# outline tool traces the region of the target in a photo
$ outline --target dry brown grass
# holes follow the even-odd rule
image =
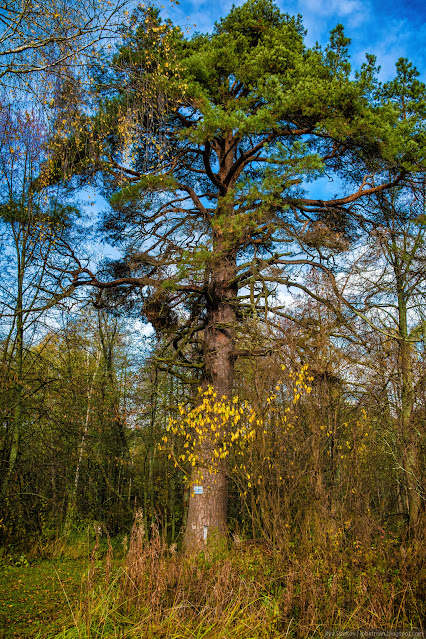
[[[213,544],[197,555],[181,555],[167,545],[155,526],[150,532],[150,539],[144,530],[142,514],[138,514],[135,520],[126,557],[108,586],[108,568],[98,572],[98,583],[91,591],[92,605],[84,609],[86,634],[69,636],[100,637],[222,639],[268,639],[288,637],[308,638],[325,636],[326,630],[343,631],[377,628],[385,630],[423,628],[426,611],[426,568],[424,543],[398,540],[395,535],[380,532],[375,535],[373,525],[369,534],[358,535],[358,525],[339,526],[335,519],[327,521],[322,513],[317,519],[306,518],[304,525],[289,533],[290,542],[278,548],[271,548],[264,540]]]

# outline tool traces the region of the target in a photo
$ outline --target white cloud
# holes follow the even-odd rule
[[[134,323],[134,328],[141,336],[152,337],[154,334],[154,329],[151,323],[143,322],[140,320],[136,320]]]
[[[370,9],[369,4],[358,0],[302,0],[297,3],[298,7],[298,11],[302,13],[302,15],[309,14],[313,16],[325,16],[331,23],[340,17],[347,17],[351,20],[355,19],[364,21],[367,20],[370,13]]]

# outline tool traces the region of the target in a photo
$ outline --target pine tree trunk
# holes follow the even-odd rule
[[[231,397],[233,388],[234,374],[235,307],[236,288],[232,284],[235,273],[235,256],[229,254],[225,257],[219,240],[216,247],[215,254],[219,263],[212,269],[211,283],[208,296],[208,318],[204,339],[205,387],[212,386],[217,395],[218,400]],[[214,442],[207,442],[198,454],[200,460],[191,477],[189,504],[184,544],[187,550],[197,549],[211,539],[226,534],[227,525],[228,478],[226,461],[214,462]]]

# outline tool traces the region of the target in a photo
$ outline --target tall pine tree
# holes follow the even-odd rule
[[[282,13],[271,0],[249,0],[217,23],[211,35],[196,34],[188,41],[172,23],[163,21],[153,7],[138,11],[119,51],[96,72],[99,97],[97,114],[83,116],[64,146],[68,149],[66,169],[60,160],[64,144],[62,139],[49,169],[51,181],[76,174],[102,173],[113,210],[104,221],[110,238],[123,252],[123,259],[110,265],[108,278],[81,267],[71,273],[73,286],[96,286],[100,303],[106,291],[115,290],[115,299],[132,299],[159,332],[171,332],[177,359],[181,368],[194,369],[204,387],[212,386],[218,398],[232,396],[236,358],[266,352],[268,344],[253,348],[249,338],[244,336],[243,321],[254,317],[267,319],[280,308],[273,304],[274,281],[286,282],[288,270],[302,264],[318,264],[348,246],[351,207],[364,197],[404,182],[410,173],[423,167],[424,147],[418,113],[401,120],[397,101],[384,97],[376,78],[375,60],[371,55],[353,80],[348,55],[349,42],[340,25],[333,30],[327,48],[305,46],[302,19]],[[201,449],[191,486],[203,479],[203,495],[191,493],[185,543],[200,542],[211,530],[226,530],[227,490],[227,463],[211,464],[214,441]],[[320,183],[317,197],[307,197],[307,184],[325,176],[335,178],[340,194],[324,200]]]

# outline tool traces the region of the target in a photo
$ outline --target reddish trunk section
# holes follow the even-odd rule
[[[235,259],[228,258],[218,265],[212,278],[209,294],[208,319],[204,337],[205,387],[212,386],[216,392],[218,401],[223,397],[230,398],[232,394],[234,373],[235,306],[236,289],[231,286],[235,271]],[[188,515],[185,536],[185,547],[189,550],[198,548],[212,538],[225,533],[227,524],[227,468],[225,462],[215,463],[214,450],[214,442],[209,442],[199,454],[200,464],[192,474]]]

